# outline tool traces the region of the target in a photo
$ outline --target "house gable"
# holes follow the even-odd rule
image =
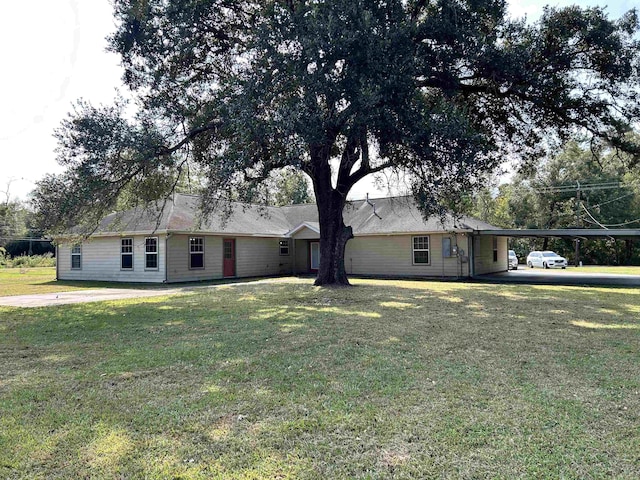
[[[288,232],[285,236],[288,237],[299,240],[308,239],[318,239],[320,234],[320,229],[318,224],[314,222],[304,222]]]

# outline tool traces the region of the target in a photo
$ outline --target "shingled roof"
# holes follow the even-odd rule
[[[151,208],[130,210],[122,213],[114,213],[104,218],[95,233],[100,235],[130,233],[163,232],[197,232],[233,235],[272,236],[282,237],[304,224],[313,226],[318,225],[318,212],[315,204],[304,204],[280,207],[268,207],[238,203],[231,204],[232,212],[226,219],[224,215],[212,215],[199,223],[198,197],[191,195],[177,194],[164,204],[159,203]],[[375,213],[372,205],[366,200],[349,201],[344,210],[345,224],[352,226],[355,235],[375,235],[413,233],[431,233],[451,231],[499,230],[499,228],[482,221],[467,216],[457,217],[449,215],[442,219],[438,215],[425,220],[411,197],[374,198],[370,202],[375,204]]]

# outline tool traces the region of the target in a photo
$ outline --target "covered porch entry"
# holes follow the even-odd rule
[[[318,222],[304,222],[289,232],[286,236],[290,237],[293,244],[294,253],[293,272],[295,274],[317,273],[320,262],[320,231]]]

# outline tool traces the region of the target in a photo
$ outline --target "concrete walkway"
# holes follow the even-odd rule
[[[187,290],[184,288],[158,289],[134,289],[100,288],[102,289],[82,290],[44,294],[21,295],[0,297],[0,306],[21,307],[40,307],[56,305],[72,304],[111,300],[116,300],[171,295],[183,293]]]
[[[273,283],[281,281],[277,278],[263,278],[244,281],[234,281],[210,285],[189,285],[174,287],[161,287],[149,289],[138,288],[104,288],[54,293],[8,296],[0,297],[0,306],[19,307],[27,308],[104,301],[183,294],[188,294],[209,289],[264,283]]]

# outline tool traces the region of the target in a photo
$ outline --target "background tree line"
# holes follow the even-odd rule
[[[53,254],[55,249],[50,242],[37,241],[43,237],[43,231],[38,225],[36,214],[28,202],[11,197],[11,180],[9,180],[1,193],[0,208],[0,247],[4,249],[3,255],[14,257],[25,255],[42,255],[48,253]]]

